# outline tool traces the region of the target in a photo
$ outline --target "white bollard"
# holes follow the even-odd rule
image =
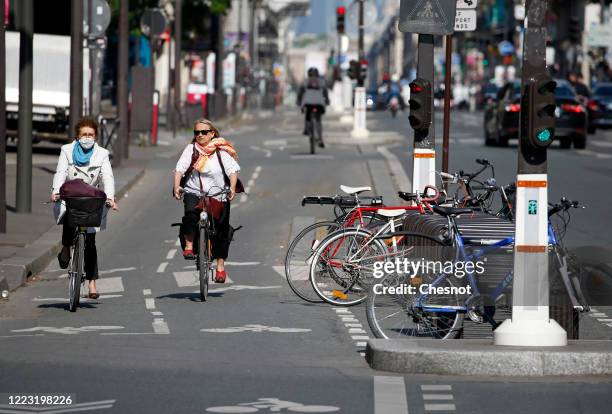
[[[504,321],[494,332],[494,345],[517,346],[567,346],[567,333],[556,321],[549,319],[549,308],[548,304],[549,294],[548,271],[548,225],[547,174],[517,174],[515,250],[514,265],[512,319]]]
[[[435,150],[422,148],[414,148],[413,157],[413,186],[412,191],[416,193],[422,193],[426,185],[436,185],[435,160]]]
[[[354,125],[351,134],[352,138],[367,138],[370,134],[366,127],[366,89],[363,87],[356,87],[355,92]]]
[[[344,113],[344,108],[343,95],[342,86],[341,82],[337,81],[334,84],[332,91],[332,108],[334,112],[339,113]]]

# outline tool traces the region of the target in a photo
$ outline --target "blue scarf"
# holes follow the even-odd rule
[[[76,166],[84,166],[89,164],[95,145],[87,151],[83,149],[77,139],[74,144],[73,151],[73,161]]]

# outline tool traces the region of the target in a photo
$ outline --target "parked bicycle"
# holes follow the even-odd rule
[[[440,339],[456,338],[462,333],[464,316],[477,323],[488,322],[494,330],[499,324],[494,318],[497,303],[514,279],[512,271],[508,272],[500,282],[486,293],[481,292],[475,270],[466,271],[464,278],[459,278],[452,272],[437,272],[423,271],[410,275],[393,272],[383,277],[368,296],[366,311],[368,322],[375,336],[379,338],[424,337]],[[447,238],[437,238],[430,235],[401,231],[380,235],[379,238],[406,236],[405,242],[411,246],[411,255],[405,255],[409,261],[445,262],[449,260],[453,263],[477,263],[491,253],[503,249],[511,249],[514,243],[514,237],[508,237],[489,246],[467,247],[455,219],[462,214],[472,214],[472,209],[435,206],[434,211],[447,219]],[[568,255],[561,243],[549,220],[548,231],[549,243],[553,261],[553,269],[558,272],[562,285],[570,300],[573,316],[590,309],[580,289],[580,275],[567,269]],[[560,203],[550,206],[549,217],[563,213],[567,215],[569,209],[578,207],[578,203],[563,198]],[[571,338],[577,338],[578,331],[567,332]],[[428,286],[425,291],[421,290],[422,285]]]

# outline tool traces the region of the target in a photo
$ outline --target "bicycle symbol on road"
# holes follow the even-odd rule
[[[323,413],[336,412],[340,410],[340,407],[330,406],[304,405],[304,404],[293,402],[280,400],[276,398],[260,398],[254,402],[242,403],[232,406],[226,406],[210,407],[206,409],[207,412],[218,413],[253,413],[257,412],[261,409],[267,409],[271,412],[284,412],[285,409],[287,412],[310,413]]]

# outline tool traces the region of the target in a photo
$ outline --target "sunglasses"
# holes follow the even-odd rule
[[[213,130],[208,129],[206,130],[193,130],[194,136],[205,135],[206,135],[212,131]]]

